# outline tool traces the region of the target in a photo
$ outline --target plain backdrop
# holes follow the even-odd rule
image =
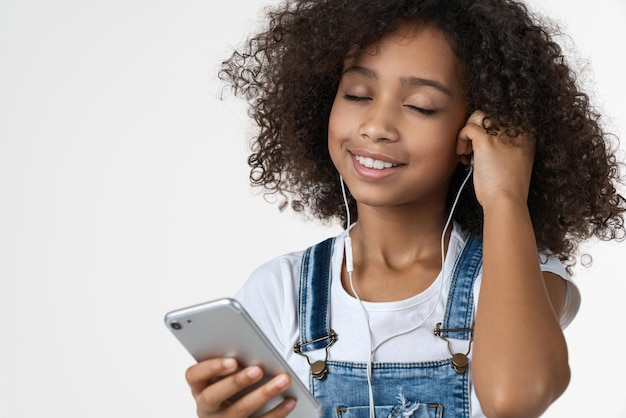
[[[162,317],[167,311],[234,293],[257,265],[284,252],[301,249],[340,230],[278,210],[249,188],[246,160],[248,140],[254,132],[243,102],[228,95],[220,101],[221,85],[215,76],[220,62],[258,25],[262,6],[270,1],[132,0],[87,1],[71,0],[0,0],[0,353],[0,416],[9,418],[52,417],[77,418],[144,417],[194,417],[194,406],[183,376],[192,359],[165,328]],[[578,318],[567,330],[573,375],[570,387],[545,416],[553,418],[588,416],[613,418],[626,416],[626,383],[622,376],[624,309],[626,243],[591,243],[585,248],[594,259],[590,269],[577,267],[574,274],[584,299]],[[537,10],[549,14],[569,36],[561,38],[572,61],[582,70],[581,82],[588,88],[610,131],[626,136],[626,83],[623,78],[626,7],[624,0],[599,0],[594,3],[564,0],[536,0]]]

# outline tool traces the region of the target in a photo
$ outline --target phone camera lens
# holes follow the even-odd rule
[[[178,330],[182,329],[182,325],[180,323],[176,322],[172,322],[170,325],[174,330]]]

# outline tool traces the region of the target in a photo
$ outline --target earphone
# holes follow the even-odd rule
[[[449,226],[462,191],[473,173],[474,157],[472,153],[468,168],[468,172],[463,181],[457,193],[452,205],[441,235],[440,246],[441,244],[441,279],[438,294],[429,313],[419,322],[410,328],[397,334],[391,336],[380,342],[375,347],[373,343],[373,337],[367,309],[355,290],[353,282],[353,274],[354,266],[352,244],[350,235],[350,231],[353,226],[350,222],[350,212],[343,178],[340,174],[340,181],[343,198],[346,211],[346,236],[344,240],[344,244],[346,267],[349,277],[350,286],[353,294],[358,301],[362,309],[368,329],[370,351],[367,363],[367,372],[369,399],[370,418],[375,418],[375,406],[373,397],[372,380],[372,370],[373,358],[376,351],[379,348],[385,343],[396,337],[407,334],[417,329],[425,323],[431,316],[434,312],[440,300],[446,280],[444,272],[445,254],[445,233]]]

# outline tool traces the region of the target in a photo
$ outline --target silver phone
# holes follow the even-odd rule
[[[274,407],[286,397],[297,400],[295,409],[289,416],[295,418],[311,418],[321,416],[321,410],[319,404],[245,310],[235,299],[223,298],[169,312],[165,316],[165,324],[193,357],[197,361],[221,357],[235,358],[241,367],[257,365],[264,370],[264,378],[250,389],[263,384],[279,373],[285,372],[289,374],[292,382],[289,389],[257,411],[257,415]]]

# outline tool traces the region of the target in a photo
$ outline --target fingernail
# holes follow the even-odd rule
[[[296,401],[292,399],[287,399],[284,404],[284,408],[288,411],[290,411],[294,409],[296,404]]]
[[[223,368],[227,369],[231,369],[235,368],[237,363],[236,362],[234,359],[228,358],[229,359],[224,359],[222,364]]]
[[[278,375],[280,376],[276,377],[273,383],[276,388],[283,389],[287,387],[288,385],[288,378],[284,375]]]
[[[253,379],[259,378],[262,374],[261,369],[258,367],[255,366],[248,368],[246,371],[247,376]]]

